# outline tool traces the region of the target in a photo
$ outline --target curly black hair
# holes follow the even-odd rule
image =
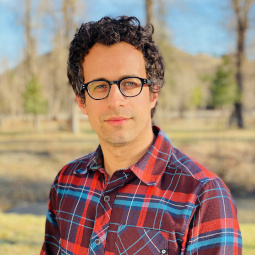
[[[100,20],[96,22],[83,23],[74,36],[74,38],[70,43],[68,63],[67,74],[70,83],[76,95],[80,97],[85,103],[85,95],[81,91],[81,87],[84,82],[84,76],[82,64],[83,64],[85,56],[88,54],[90,49],[97,43],[109,46],[121,42],[126,42],[142,52],[145,60],[145,65],[147,77],[153,84],[150,88],[152,92],[159,92],[163,86],[164,82],[164,66],[163,59],[160,54],[158,48],[153,41],[152,37],[154,30],[152,25],[141,26],[140,21],[135,17],[121,16],[117,18],[104,17]]]

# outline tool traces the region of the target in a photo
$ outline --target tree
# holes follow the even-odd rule
[[[222,59],[222,63],[217,69],[214,76],[211,78],[210,87],[210,94],[209,104],[210,108],[220,108],[225,105],[229,105],[234,104],[232,103],[236,101],[236,85],[234,77],[234,73],[229,56],[223,56]]]
[[[38,115],[47,113],[47,100],[42,96],[41,87],[39,84],[37,77],[33,75],[27,84],[26,89],[23,96],[24,96],[24,108],[26,113],[30,113],[33,114],[34,118],[34,123],[37,128],[39,128],[39,124]]]
[[[158,1],[152,0],[145,0],[146,12],[146,24],[153,23],[159,23],[163,26],[162,30],[164,30],[166,25],[166,1],[164,0],[156,0]],[[154,13],[156,13],[157,20],[154,20]]]
[[[32,26],[33,28],[31,16],[32,9],[31,4],[31,0],[25,0],[25,13],[24,18],[25,36],[25,59],[27,74],[29,80],[34,73],[35,66],[35,54],[36,56],[35,47],[35,39],[32,34]]]
[[[237,37],[236,54],[236,79],[239,97],[238,95],[237,99],[234,104],[234,111],[233,116],[235,116],[237,120],[237,124],[239,128],[244,128],[243,115],[243,106],[242,102],[243,88],[243,68],[245,53],[245,46],[246,34],[249,24],[249,13],[251,9],[252,4],[254,4],[254,0],[231,0],[232,8],[234,12],[235,16]]]
[[[170,107],[172,102],[169,98],[171,97],[175,81],[174,74],[173,76],[174,71],[174,67],[173,63],[174,61],[172,51],[172,46],[169,34],[169,26],[167,26],[166,18],[167,18],[167,0],[145,0],[146,8],[146,14],[147,20],[146,18],[147,24],[152,23],[155,28],[155,32],[153,38],[158,46],[161,53],[164,59],[165,67],[165,84],[164,89],[165,93],[160,93],[160,105],[157,107],[161,110],[156,113],[162,112],[158,117],[157,122],[164,118],[169,112]]]
[[[75,29],[77,25],[74,20],[74,18],[78,10],[78,0],[63,0],[62,9],[63,14],[64,32],[64,44],[65,48],[69,49],[69,44],[73,36]],[[74,100],[72,104],[71,119],[71,129],[73,133],[79,133],[79,119],[77,110],[78,111],[79,110],[75,101]]]
[[[152,23],[153,7],[153,0],[146,0],[146,4],[145,2],[146,6],[146,24]]]
[[[192,91],[191,96],[191,103],[194,107],[195,106],[196,109],[198,109],[202,106],[203,96],[203,92],[200,86],[197,85],[197,87],[196,85]]]
[[[52,47],[48,69],[51,79],[50,85],[48,89],[50,92],[49,103],[51,111],[51,115],[56,119],[60,109],[67,108],[66,114],[70,114],[71,120],[69,118],[68,123],[72,123],[71,127],[72,131],[76,133],[79,132],[78,125],[78,116],[79,110],[74,99],[71,108],[69,103],[73,98],[68,85],[68,81],[66,75],[66,64],[68,56],[68,48],[77,27],[78,21],[82,15],[80,15],[85,9],[84,5],[81,0],[60,0],[57,5],[54,1],[46,0],[41,2],[41,7],[43,10],[43,17],[48,23],[48,30],[52,31],[51,35]]]

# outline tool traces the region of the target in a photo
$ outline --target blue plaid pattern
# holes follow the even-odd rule
[[[118,254],[174,254],[197,254],[201,255],[218,254],[242,254],[242,242],[240,230],[236,215],[236,209],[228,189],[220,178],[172,146],[166,135],[159,128],[153,127],[154,132],[157,137],[154,143],[144,156],[134,165],[129,168],[116,171],[110,179],[103,167],[103,158],[100,146],[93,153],[65,165],[54,181],[50,194],[45,234],[45,240],[40,255],[49,254],[105,254],[109,255]]]

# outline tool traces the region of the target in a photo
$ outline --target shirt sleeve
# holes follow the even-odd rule
[[[236,208],[228,189],[219,177],[218,179],[211,180],[204,185],[197,199],[194,210],[193,216],[187,229],[186,236],[187,238],[183,245],[181,254],[189,255],[193,254],[206,255],[231,254],[237,255],[242,254],[242,241],[241,234],[237,218]]]
[[[56,211],[54,206],[56,197],[56,185],[57,180],[56,180],[53,185],[51,189],[50,194],[48,205],[48,210],[46,219],[45,230],[45,237],[43,245],[41,250],[40,255],[51,255],[60,254],[60,234],[58,224],[56,217]]]

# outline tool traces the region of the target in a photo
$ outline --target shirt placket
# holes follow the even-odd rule
[[[98,202],[97,208],[94,227],[93,232],[91,236],[90,243],[90,254],[104,254],[105,252],[106,240],[110,222],[111,217],[112,209],[116,195],[118,191],[118,188],[124,184],[126,180],[126,175],[123,174],[123,177],[120,177],[119,173],[113,175],[109,183],[108,182],[108,175],[103,173],[104,179],[104,183],[99,203]]]

